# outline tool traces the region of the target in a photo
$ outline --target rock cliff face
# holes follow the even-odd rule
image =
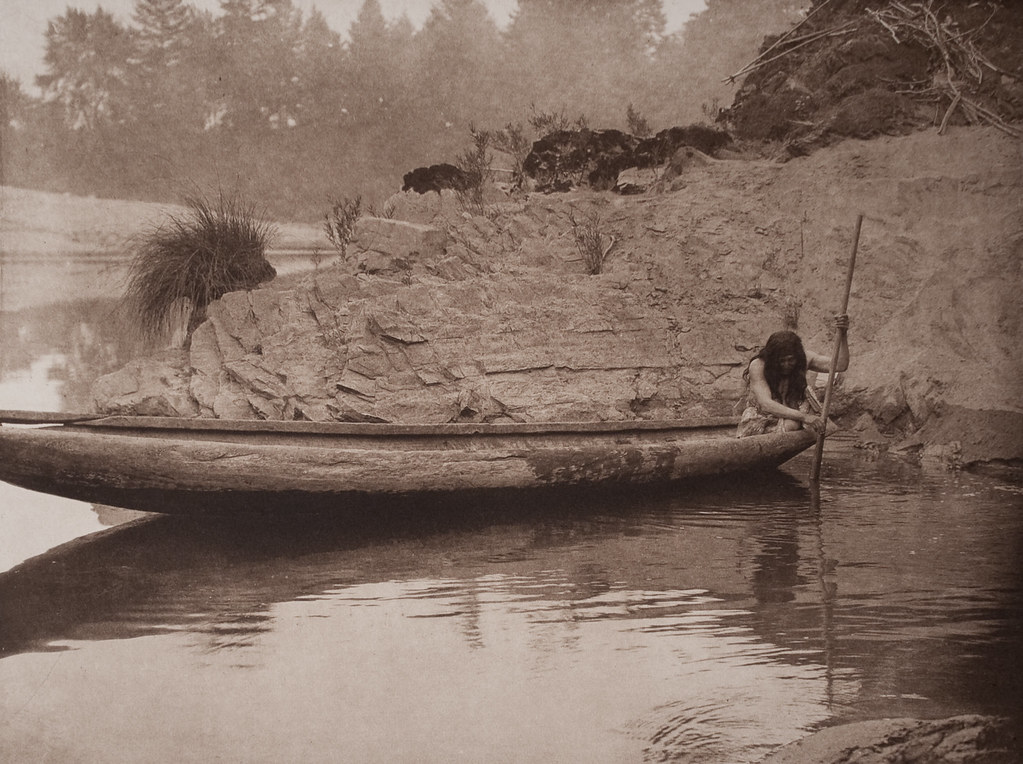
[[[440,227],[374,218],[361,220],[351,268],[340,264],[310,277],[301,288],[281,291],[267,289],[229,294],[209,308],[209,320],[195,332],[188,352],[137,363],[96,383],[96,395],[105,410],[244,418],[422,422],[518,420],[529,421],[623,419],[645,414],[675,415],[720,410],[733,385],[725,379],[740,361],[733,348],[723,353],[715,340],[688,345],[677,338],[695,327],[681,326],[652,302],[661,294],[644,273],[645,294],[637,294],[628,275],[585,276],[564,243],[556,255],[547,249],[533,253],[540,260],[559,258],[562,266],[511,266],[514,247],[543,245],[543,236],[553,236],[550,204],[545,199],[538,207],[519,205],[520,237],[483,218],[469,221],[469,231],[452,229],[452,239]],[[718,336],[731,342],[723,326]]]
[[[464,213],[452,193],[397,194],[388,205],[394,217],[362,219],[348,259],[311,273],[298,286],[229,294],[213,305],[188,350],[138,362],[96,383],[96,404],[102,411],[236,417],[372,420],[409,422],[614,419],[729,413],[742,392],[741,370],[770,331],[794,324],[812,350],[831,352],[828,317],[838,308],[856,213],[865,214],[850,307],[853,362],[838,396],[838,414],[867,428],[898,436],[911,451],[931,444],[911,438],[953,415],[971,435],[942,432],[943,454],[962,459],[1023,458],[1023,410],[1016,343],[1020,327],[1019,269],[1023,254],[1023,150],[1018,142],[991,128],[956,128],[941,136],[931,133],[842,143],[786,163],[715,159],[687,167],[657,192],[624,197],[591,191],[492,200],[484,216]],[[573,236],[572,218],[595,227],[608,251],[602,274],[589,275]]]

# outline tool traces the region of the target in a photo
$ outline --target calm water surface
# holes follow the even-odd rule
[[[1020,486],[996,478],[932,471],[867,455],[837,441],[829,447],[819,504],[806,489],[807,458],[797,459],[770,480],[734,480],[682,492],[461,504],[404,503],[364,520],[308,520],[283,524],[185,521],[60,500],[0,484],[0,603],[0,761],[110,762],[181,761],[750,762],[822,725],[889,716],[939,717],[968,712],[1023,715],[1021,682],[1023,503]],[[3,312],[0,407],[78,408],[92,377],[124,361],[125,348],[109,318],[112,303],[101,297]]]

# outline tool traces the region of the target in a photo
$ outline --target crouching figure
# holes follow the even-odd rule
[[[825,424],[820,414],[820,407],[807,383],[807,372],[831,372],[831,359],[820,354],[806,351],[799,336],[792,331],[780,331],[771,335],[763,348],[750,362],[743,374],[747,386],[744,407],[737,433],[739,437],[807,428],[819,433]],[[845,371],[849,364],[848,334],[849,318],[845,315],[835,316],[835,325],[840,337],[840,346],[835,372]]]

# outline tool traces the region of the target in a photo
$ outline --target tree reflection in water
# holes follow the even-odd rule
[[[89,392],[94,379],[124,366],[136,348],[118,314],[116,300],[96,299],[58,303],[42,307],[27,308],[14,312],[0,312],[0,382],[18,377],[25,378],[23,396],[40,396],[40,386],[50,387],[65,411],[91,411],[93,403]],[[46,360],[46,369],[38,369],[37,375],[26,374],[41,360]],[[8,403],[0,400],[0,408],[13,408]]]

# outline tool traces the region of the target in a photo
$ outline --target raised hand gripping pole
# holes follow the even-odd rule
[[[814,458],[811,467],[810,480],[816,483],[819,479],[825,438],[832,397],[834,382],[843,333],[839,331],[836,336],[835,343],[826,385],[821,417],[823,424],[818,436]],[[838,315],[843,315],[847,313],[863,215],[859,214],[856,220],[852,250],[848,265],[844,292],[841,307]]]

